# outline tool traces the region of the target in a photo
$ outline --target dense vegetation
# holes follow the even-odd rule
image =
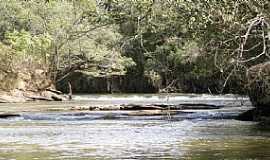
[[[127,75],[138,77],[147,77],[165,91],[181,89],[188,91],[221,93],[224,89],[228,92],[241,91],[250,83],[255,81],[249,79],[248,72],[250,67],[269,61],[269,34],[270,3],[265,0],[254,0],[250,1],[242,0],[237,1],[227,0],[206,0],[202,1],[170,0],[66,0],[0,0],[0,41],[1,55],[0,78],[3,83],[0,84],[1,89],[24,88],[35,88],[42,89],[52,84],[56,84],[75,71],[96,76]],[[46,77],[46,82],[35,82],[41,77]],[[22,85],[18,84],[18,79],[22,79],[26,84]]]

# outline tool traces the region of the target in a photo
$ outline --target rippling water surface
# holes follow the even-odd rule
[[[78,160],[101,159],[189,159],[193,160],[240,159],[260,159],[265,160],[270,159],[270,129],[253,122],[244,122],[231,119],[229,115],[235,116],[240,110],[250,107],[248,99],[231,95],[223,96],[195,95],[171,95],[169,98],[164,95],[119,95],[115,96],[105,95],[83,95],[76,96],[74,101],[61,103],[57,102],[18,104],[0,104],[0,111],[21,111],[21,117],[0,120],[0,159],[25,160],[35,159],[38,160]],[[58,112],[46,111],[46,108],[57,107],[68,107],[76,105],[103,104],[138,103],[142,104],[163,103],[170,103],[174,104],[185,103],[203,103],[226,105],[225,109],[172,115],[156,116],[127,116],[125,111],[119,112]],[[31,112],[26,109],[31,108]]]

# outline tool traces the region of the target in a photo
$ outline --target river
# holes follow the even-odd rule
[[[0,160],[74,160],[119,159],[179,159],[202,160],[232,159],[243,160],[249,159],[264,160],[270,159],[270,128],[254,122],[245,122],[232,119],[243,111],[251,108],[248,98],[232,95],[217,96],[188,94],[188,95],[173,94],[168,96],[163,94],[157,95],[158,94],[136,95],[133,94],[129,95],[78,95],[74,96],[74,100],[67,102],[42,102],[15,104],[0,104],[0,112],[17,112],[22,116],[5,119],[0,119]],[[72,111],[58,110],[58,108],[66,108],[81,105],[92,105],[97,104],[101,105],[112,104],[161,104],[168,103],[172,104],[187,103],[199,104],[204,103],[225,106],[220,109],[210,110],[187,111],[184,113],[174,115],[146,116],[127,116],[126,111]]]

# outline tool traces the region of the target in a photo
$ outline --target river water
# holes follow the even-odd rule
[[[246,122],[234,120],[235,116],[251,107],[248,98],[231,95],[216,96],[204,95],[181,95],[175,94],[170,96],[162,95],[79,95],[75,96],[73,101],[67,102],[41,102],[22,104],[0,104],[0,112],[17,112],[22,116],[5,119],[0,119],[0,160],[73,160],[118,159],[171,159],[212,160],[225,159],[245,160],[247,159],[266,160],[270,159],[270,130],[267,126],[263,126],[254,122]],[[147,116],[128,116],[125,111],[69,111],[57,110],[57,108],[66,108],[74,106],[100,104],[130,104],[154,104],[204,103],[225,106],[220,109],[212,110],[204,110],[192,111],[175,115]]]

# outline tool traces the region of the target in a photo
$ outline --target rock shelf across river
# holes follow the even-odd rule
[[[71,110],[91,110],[89,111],[98,110],[102,111],[115,110],[156,110],[179,110],[196,109],[219,109],[225,107],[223,106],[214,105],[208,104],[181,104],[177,105],[165,104],[153,104],[147,105],[129,104],[124,104],[122,105],[102,105],[84,106],[79,106],[71,107]]]
[[[99,118],[103,119],[110,118],[123,118],[138,117],[167,116],[174,116],[180,119],[191,119],[204,118],[223,119],[234,118],[252,108],[247,107],[235,106],[231,107],[219,105],[207,104],[197,103],[199,104],[179,104],[178,105],[172,104],[148,104],[144,105],[140,104],[119,104],[105,105],[81,105],[66,107],[55,107],[43,109],[37,110],[31,107],[27,109],[9,112],[0,112],[0,119],[7,119],[19,117],[29,118],[30,117],[35,117],[30,120],[37,120],[50,118],[55,119],[67,119],[72,118],[87,119],[89,120]]]

